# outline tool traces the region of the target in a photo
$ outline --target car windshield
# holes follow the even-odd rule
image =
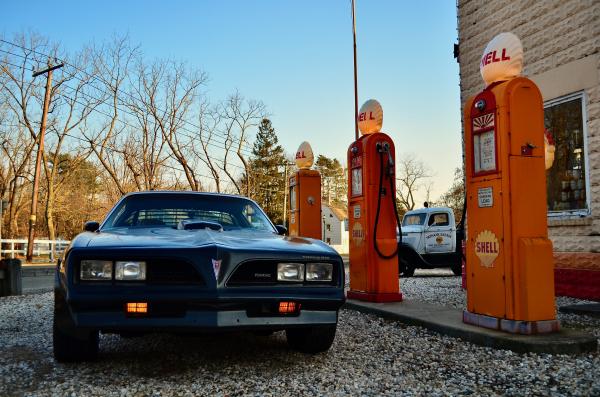
[[[422,225],[424,224],[426,217],[426,213],[417,213],[415,214],[408,214],[404,216],[402,224],[403,226]]]
[[[121,227],[165,227],[176,228],[179,222],[189,220],[216,222],[222,226],[224,231],[235,230],[267,231],[277,233],[275,229],[262,210],[253,202],[244,198],[218,195],[181,194],[138,194],[129,196],[122,200],[112,212],[104,223],[101,229],[107,229]]]

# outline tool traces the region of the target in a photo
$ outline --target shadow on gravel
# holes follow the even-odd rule
[[[289,349],[283,331],[269,336],[259,336],[249,333],[231,333],[219,335],[183,335],[155,334],[131,338],[122,338],[117,335],[101,335],[100,352],[96,364],[103,366],[109,364],[112,371],[123,371],[139,377],[150,378],[163,378],[174,377],[189,371],[195,371],[200,367],[211,368],[221,373],[234,363],[239,368],[254,368],[264,366],[275,369],[292,370],[299,365],[296,356],[301,354]]]

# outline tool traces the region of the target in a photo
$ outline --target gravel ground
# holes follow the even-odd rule
[[[51,332],[53,296],[47,292],[16,297],[0,298],[0,396],[26,395],[87,396],[101,395],[118,396],[272,395],[277,396],[318,395],[571,395],[600,395],[600,357],[599,353],[576,356],[525,354],[480,347],[414,327],[347,310],[341,310],[336,340],[330,352],[313,357],[288,350],[283,332],[267,337],[242,334],[191,337],[156,335],[127,339],[112,335],[101,335],[99,360],[92,363],[63,365],[53,362]],[[446,305],[461,307],[464,301],[459,278],[419,272],[420,277],[402,280],[402,289],[407,298],[439,302],[440,296]],[[561,320],[578,324],[580,328],[598,332],[600,320],[577,315],[561,316]],[[577,302],[559,299],[560,304]]]

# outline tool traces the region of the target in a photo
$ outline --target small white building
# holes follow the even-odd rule
[[[347,254],[349,250],[348,215],[347,210],[343,208],[334,207],[323,203],[321,210],[323,226],[322,224],[322,240],[333,247],[335,249],[341,254]]]

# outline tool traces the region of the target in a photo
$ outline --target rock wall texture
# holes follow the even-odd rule
[[[515,33],[521,40],[524,47],[525,66],[523,74],[537,83],[546,101],[577,92],[584,92],[584,121],[587,126],[587,152],[589,181],[590,215],[582,218],[549,219],[549,236],[553,242],[555,251],[563,253],[600,253],[600,1],[594,0],[457,0],[461,100],[463,105],[468,98],[482,90],[484,86],[479,70],[479,62],[486,45],[496,34],[507,31]]]

